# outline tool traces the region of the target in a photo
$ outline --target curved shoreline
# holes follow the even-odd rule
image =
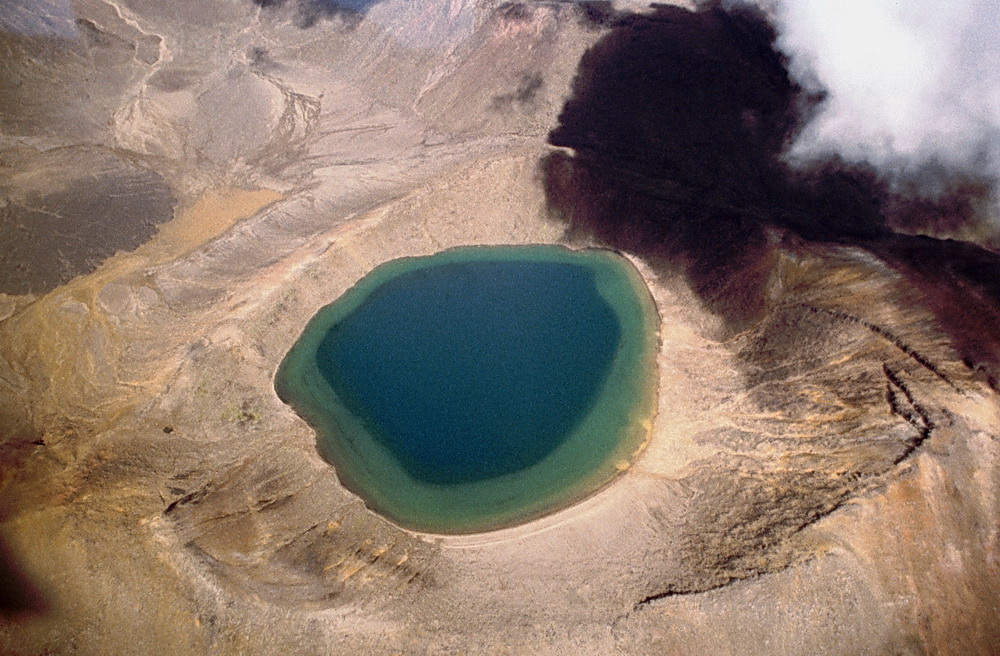
[[[333,302],[315,314],[281,364],[274,378],[276,393],[315,429],[321,454],[336,470],[343,485],[363,499],[368,508],[408,531],[428,535],[468,535],[501,530],[528,523],[577,504],[608,486],[633,464],[648,444],[657,403],[657,359],[660,336],[659,312],[644,279],[629,259],[606,249],[575,249],[553,244],[501,246],[459,246],[428,257],[400,258],[378,265]],[[495,477],[455,485],[433,485],[419,481],[398,466],[394,456],[373,438],[365,440],[364,453],[354,450],[352,438],[341,439],[338,435],[369,435],[369,431],[348,411],[327,412],[316,408],[336,408],[342,405],[314,364],[320,341],[331,327],[355,310],[373,291],[399,275],[444,264],[484,261],[530,261],[579,264],[595,273],[595,292],[611,307],[622,326],[623,341],[619,345],[593,404],[550,454],[525,468]],[[605,445],[597,455],[582,441],[593,439]],[[340,443],[340,453],[330,453],[331,441]],[[595,258],[583,266],[587,253]]]

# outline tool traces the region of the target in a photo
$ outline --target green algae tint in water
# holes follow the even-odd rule
[[[459,248],[432,256],[399,259],[380,266],[315,316],[281,365],[276,380],[277,393],[317,430],[322,453],[335,467],[343,483],[366,501],[368,506],[405,528],[434,533],[471,533],[518,524],[573,503],[606,484],[632,461],[645,443],[655,403],[655,363],[658,323],[653,303],[639,275],[625,259],[606,251],[576,251],[554,246]]]

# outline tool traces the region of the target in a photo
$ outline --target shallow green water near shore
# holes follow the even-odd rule
[[[644,283],[628,260],[605,250],[574,251],[557,246],[463,247],[426,257],[404,258],[380,265],[312,319],[279,368],[275,383],[278,394],[316,429],[321,453],[336,469],[341,481],[376,511],[405,528],[434,533],[470,533],[515,525],[574,503],[603,486],[629,465],[645,443],[655,405],[658,315]]]

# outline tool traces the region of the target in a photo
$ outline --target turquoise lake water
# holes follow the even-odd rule
[[[628,260],[605,250],[575,251],[554,246],[460,248],[425,257],[399,259],[382,265],[315,316],[278,370],[277,393],[317,430],[321,453],[336,469],[341,481],[376,511],[408,529],[439,533],[469,533],[516,524],[563,507],[603,486],[629,465],[645,442],[655,402],[656,311],[643,282]]]

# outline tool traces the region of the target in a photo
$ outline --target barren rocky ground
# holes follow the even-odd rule
[[[1000,648],[1000,568],[998,547],[1000,424],[1000,254],[979,244],[884,218],[874,182],[786,175],[773,158],[792,122],[789,84],[759,16],[605,3],[414,2],[21,0],[0,8],[0,228],[7,244],[0,262],[0,532],[4,563],[0,652],[19,654],[996,654]],[[273,393],[274,371],[311,316],[382,261],[461,245],[532,243],[611,247],[634,261],[653,293],[661,319],[659,401],[650,441],[635,466],[581,504],[515,528],[468,537],[405,532],[367,509],[317,453],[314,432]]]

